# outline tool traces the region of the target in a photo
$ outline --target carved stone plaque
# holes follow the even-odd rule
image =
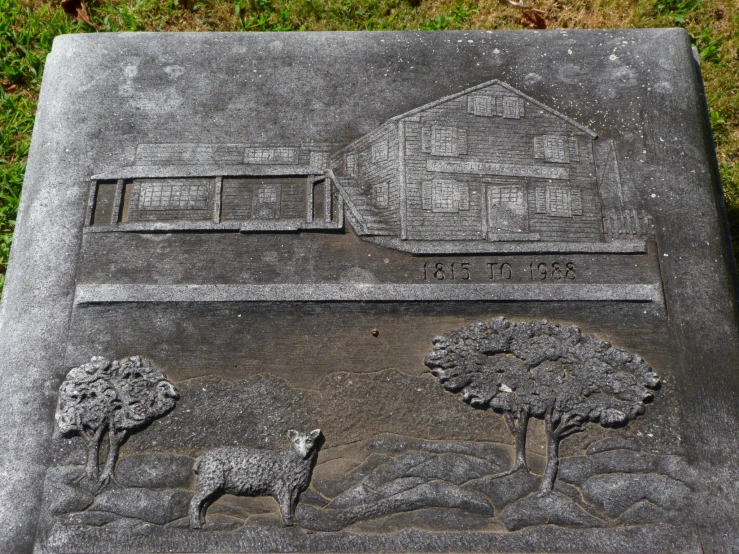
[[[0,314],[0,476],[0,551],[10,553],[463,552],[726,552],[738,550],[739,358],[733,269],[699,69],[683,30],[644,31],[246,34],[141,34],[58,37],[47,63],[21,208]]]

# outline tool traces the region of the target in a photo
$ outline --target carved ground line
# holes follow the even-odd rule
[[[453,285],[435,284],[277,284],[255,285],[233,284],[173,285],[117,284],[85,284],[77,286],[75,304],[85,304],[147,302],[220,302],[243,301],[287,301],[300,302],[323,301],[621,301],[651,303],[662,303],[662,294],[660,284],[514,284],[491,283],[487,284],[457,284]]]

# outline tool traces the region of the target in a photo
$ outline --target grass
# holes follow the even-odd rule
[[[133,0],[126,1],[91,0],[87,7],[92,25],[81,22],[63,12],[58,1],[50,4],[34,0],[0,0],[0,188],[0,293],[2,288],[20,194],[44,62],[55,35],[67,33],[130,31],[278,31],[311,30],[521,29],[525,26],[520,9],[492,0]],[[548,28],[598,28],[682,26],[689,32],[700,55],[735,252],[739,258],[739,13],[733,0],[527,0],[544,14]]]

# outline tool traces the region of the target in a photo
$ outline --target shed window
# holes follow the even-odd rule
[[[158,211],[163,210],[207,210],[210,187],[205,184],[168,183],[145,183],[141,185],[138,206],[140,210]]]
[[[244,163],[259,164],[295,164],[298,160],[298,149],[289,147],[266,147],[264,148],[247,148],[245,151]]]

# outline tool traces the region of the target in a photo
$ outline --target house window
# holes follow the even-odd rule
[[[466,129],[448,126],[436,125],[425,125],[422,129],[422,152],[440,156],[458,156],[467,154],[467,133]]]
[[[581,190],[577,188],[553,187],[541,187],[536,189],[536,212],[542,214],[546,214],[553,217],[571,217],[577,215],[582,215],[582,197]]]
[[[481,95],[477,96],[469,96],[467,112],[476,116],[491,117],[496,116],[506,118],[513,118],[518,119],[524,116],[524,100],[516,96],[506,96],[496,97]]]
[[[455,129],[451,127],[439,126],[433,126],[432,145],[432,154],[444,156],[452,156],[456,155],[455,133]]]
[[[373,143],[372,148],[372,162],[384,161],[388,159],[388,143],[387,139],[383,139]]]
[[[491,201],[496,204],[509,203],[520,203],[522,199],[522,191],[521,187],[515,186],[499,186],[497,187],[492,187],[490,191]]]
[[[422,206],[424,210],[429,210],[439,213],[455,213],[461,211],[467,211],[470,209],[469,194],[469,185],[466,183],[458,183],[454,181],[446,180],[436,180],[423,183],[422,200]]]
[[[503,118],[512,118],[519,119],[523,111],[523,102],[517,97],[512,97],[508,96],[502,98],[503,110]]]
[[[261,164],[296,164],[298,156],[298,148],[277,147],[275,148],[247,148],[245,151],[244,163]]]
[[[490,117],[496,115],[496,111],[495,98],[488,96],[470,96],[468,99],[468,112],[477,116]]]
[[[352,177],[356,177],[357,173],[356,162],[356,155],[352,153],[353,154],[347,154],[345,158],[346,166],[346,171],[347,175]]]
[[[207,184],[147,183],[141,185],[138,205],[140,210],[151,211],[184,210],[204,210],[208,208],[208,200],[210,188]]]
[[[579,161],[579,153],[577,137],[569,137],[553,135],[545,135],[534,139],[534,157],[538,159],[543,159],[548,162],[559,163],[570,163],[570,161]]]
[[[373,204],[378,208],[387,208],[389,204],[389,188],[387,183],[381,183],[373,185],[372,192],[372,196]]]

